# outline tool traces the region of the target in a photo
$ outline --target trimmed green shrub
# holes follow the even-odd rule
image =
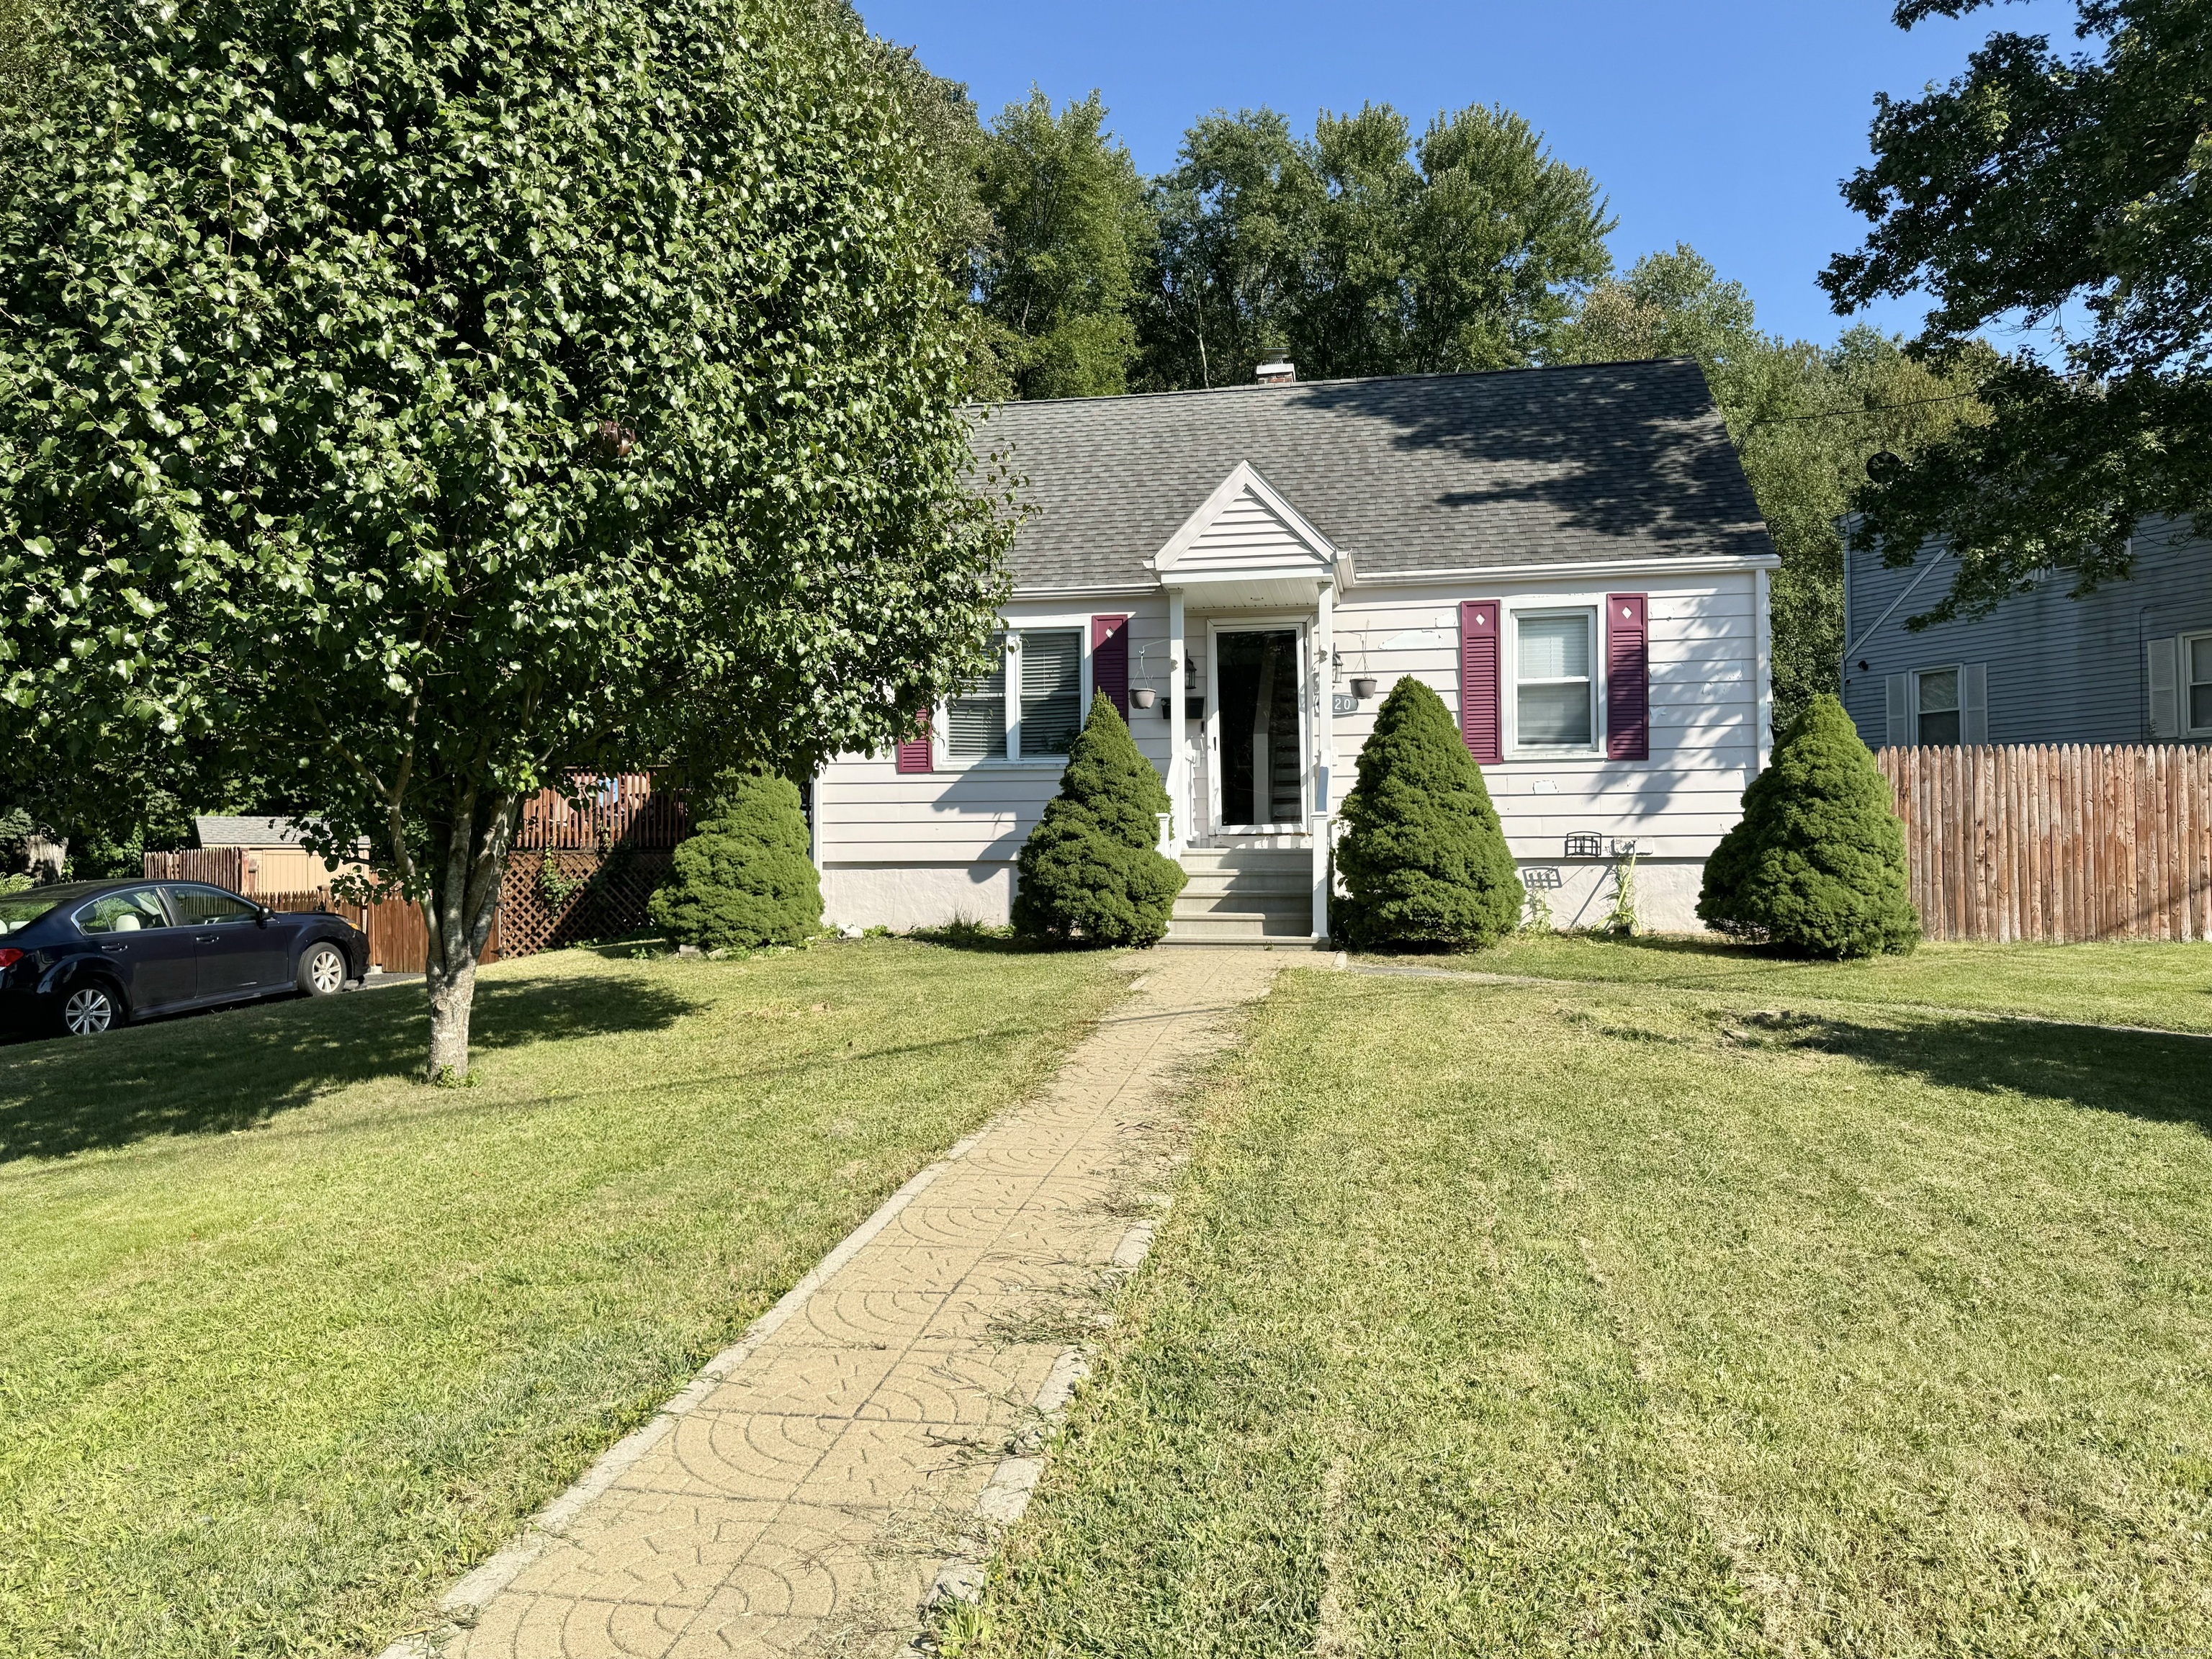
[[[818,875],[811,861],[809,833],[797,788],[788,779],[741,773],[720,781],[705,816],[673,852],[672,877],[653,894],[648,908],[653,921],[679,943],[726,949],[797,943],[820,932],[823,905]]]
[[[1410,676],[1400,679],[1384,701],[1357,761],[1357,782],[1342,804],[1345,831],[1336,850],[1336,867],[1346,892],[1333,904],[1332,927],[1346,944],[1361,948],[1468,949],[1488,945],[1518,926],[1525,894],[1481,775],[1439,696],[1425,684]]]
[[[1716,931],[1808,955],[1843,958],[1911,951],[1921,938],[1921,922],[1910,901],[1902,826],[1893,811],[1891,788],[1837,697],[1826,694],[1816,697],[1779,739],[1770,765],[1744,792],[1743,816],[1707,861],[1698,913]]]
[[[1095,695],[1088,720],[1072,747],[1059,795],[1048,804],[1018,856],[1019,886],[1011,913],[1015,931],[1023,936],[1066,940],[1078,937],[1099,945],[1149,946],[1164,937],[1186,874],[1178,864],[1158,853],[1158,814],[1170,810],[1165,788],[1109,698]]]

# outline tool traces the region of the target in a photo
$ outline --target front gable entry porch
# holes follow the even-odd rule
[[[1296,875],[1302,865],[1312,940],[1328,935],[1329,829],[1334,756],[1331,709],[1338,550],[1247,462],[1240,462],[1148,562],[1167,597],[1170,818],[1162,848],[1184,863],[1194,880],[1177,912],[1176,938],[1280,937]],[[1192,684],[1193,646],[1203,640],[1203,681]]]

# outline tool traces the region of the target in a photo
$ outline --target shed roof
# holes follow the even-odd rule
[[[1021,498],[1038,510],[1021,526],[1010,560],[1018,589],[1152,585],[1150,559],[1240,462],[1249,462],[1336,547],[1351,551],[1359,580],[1386,573],[1691,557],[1772,556],[1765,528],[1701,370],[1692,360],[1679,359],[1526,370],[1238,386],[1206,391],[1004,404],[983,413],[974,441],[979,453],[1004,453],[1024,481]]]
[[[266,816],[200,816],[194,818],[196,836],[201,848],[231,847],[270,847],[301,844],[304,834],[294,819],[285,817]]]

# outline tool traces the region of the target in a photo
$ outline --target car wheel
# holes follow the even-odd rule
[[[100,1035],[127,1022],[128,1014],[119,998],[106,987],[95,984],[81,986],[68,992],[64,998],[60,1016],[61,1030],[64,1036],[88,1036]]]
[[[342,952],[334,945],[325,943],[310,947],[302,958],[298,976],[299,988],[307,995],[316,997],[330,995],[342,989],[347,976],[345,959]]]

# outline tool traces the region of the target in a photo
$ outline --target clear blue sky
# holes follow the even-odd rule
[[[1541,128],[1558,156],[1594,173],[1620,222],[1611,246],[1624,269],[1638,253],[1686,240],[1751,291],[1766,330],[1826,342],[1840,329],[1814,277],[1831,253],[1857,246],[1861,223],[1841,203],[1838,184],[1864,160],[1875,92],[1907,94],[1962,71],[1968,52],[1996,27],[2046,33],[2070,46],[2074,7],[2051,0],[2001,5],[1902,33],[1890,21],[1891,0],[1116,0],[1079,5],[1035,0],[857,0],[873,32],[916,49],[933,72],[966,82],[987,118],[1036,83],[1058,103],[1098,88],[1142,171],[1170,167],[1184,129],[1206,111],[1272,105],[1304,128],[1317,111],[1388,100],[1419,125],[1441,108],[1500,102]],[[1875,312],[1870,319],[1891,330],[1916,328],[1922,307],[1909,301]]]

